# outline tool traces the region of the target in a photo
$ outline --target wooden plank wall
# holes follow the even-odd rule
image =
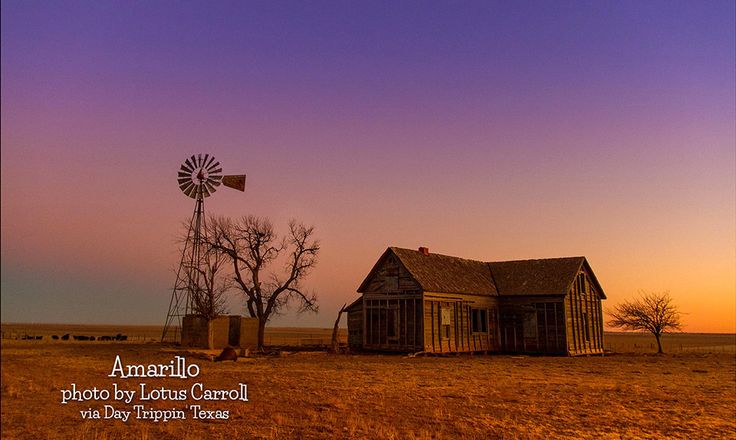
[[[503,297],[500,305],[501,327],[501,350],[507,352],[562,354],[566,353],[564,306],[562,296],[526,296],[522,297]]]
[[[393,254],[388,254],[380,263],[368,281],[366,289],[363,295],[364,307],[363,316],[363,348],[370,349],[396,351],[420,351],[422,347],[422,330],[423,332],[421,289],[412,276]],[[391,324],[394,328],[390,329]]]
[[[474,352],[498,351],[498,315],[495,297],[488,297],[469,295],[450,295],[425,294],[424,306],[424,351],[434,353]],[[472,332],[472,308],[486,309],[486,333]],[[443,324],[443,312],[449,319]]]
[[[404,293],[408,291],[418,292],[422,289],[403,265],[402,266],[394,255],[389,254],[385,257],[368,282],[365,293],[396,294]]]
[[[364,295],[365,314],[366,320],[364,324],[364,348],[369,349],[404,351],[420,351],[422,346],[422,332],[423,328],[422,315],[422,301],[419,295],[372,295]]]
[[[593,287],[586,272],[582,270],[576,278],[568,294],[565,298],[566,330],[568,343],[566,348],[571,355],[585,354],[602,354],[604,349],[602,308],[601,299]]]
[[[362,304],[348,311],[348,344],[350,347],[357,348],[361,347],[363,343],[363,308]]]

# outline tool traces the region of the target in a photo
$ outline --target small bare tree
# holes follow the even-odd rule
[[[190,306],[193,313],[206,318],[210,320],[226,312],[226,294],[233,288],[234,284],[231,277],[227,276],[228,258],[223,252],[212,249],[205,245],[200,251],[199,262],[185,262],[184,275],[190,290]],[[189,223],[182,223],[183,232],[180,241],[183,245],[187,240],[187,234],[191,233]]]
[[[342,315],[345,311],[347,307],[347,303],[342,306],[342,307],[338,312],[338,314],[334,324],[331,341],[331,353],[340,353],[339,342],[339,325]]]
[[[234,285],[231,277],[225,276],[224,272],[228,262],[227,257],[224,253],[211,250],[202,259],[202,264],[191,268],[187,273],[189,284],[192,288],[191,305],[193,313],[204,317],[210,320],[225,313],[226,309],[225,301],[227,293]]]
[[[265,324],[275,315],[279,314],[293,299],[299,303],[299,313],[307,311],[319,311],[314,292],[308,293],[302,288],[302,282],[316,264],[320,246],[319,242],[313,238],[314,227],[308,227],[293,220],[289,222],[289,232],[280,238],[267,218],[246,216],[236,220],[223,217],[213,217],[208,220],[206,238],[209,248],[227,255],[233,271],[235,285],[244,293],[248,313],[259,320],[258,335],[258,347],[261,351],[264,346]],[[281,255],[284,266],[281,272],[269,271],[269,267],[275,263]]]
[[[613,319],[608,322],[610,326],[633,331],[648,331],[655,336],[658,347],[658,353],[663,353],[660,337],[663,334],[677,331],[681,331],[680,314],[672,299],[667,291],[660,293],[647,293],[640,290],[640,297],[634,300],[624,302],[616,306],[614,310],[608,313]]]

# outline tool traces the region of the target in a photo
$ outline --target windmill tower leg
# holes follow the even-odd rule
[[[186,238],[171,297],[168,311],[161,338],[161,342],[172,342],[177,343],[181,342],[181,333],[183,317],[193,312],[193,297],[199,289],[199,269],[202,262],[202,232],[204,225],[204,205],[202,196],[198,194],[194,212],[190,221]]]

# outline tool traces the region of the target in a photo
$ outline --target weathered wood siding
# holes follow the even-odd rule
[[[410,274],[394,255],[389,254],[380,265],[368,281],[367,287],[364,293],[375,293],[384,295],[395,294],[419,294],[421,288]]]
[[[548,296],[505,297],[501,299],[500,312],[500,333],[501,351],[508,352],[543,353],[548,354],[566,354],[564,306],[562,297]]]
[[[421,289],[414,279],[394,255],[389,254],[381,263],[368,281],[367,287],[363,295],[363,348],[370,350],[405,351],[420,351],[422,346],[422,299]]]
[[[602,354],[604,349],[601,299],[590,281],[590,275],[582,267],[564,300],[566,320],[567,348],[568,353],[572,355],[597,354]]]
[[[435,293],[425,293],[423,302],[424,312],[424,351],[435,353],[492,351],[498,350],[498,315],[497,298],[485,295],[470,295]],[[484,322],[482,326],[484,331],[473,331],[473,310],[483,310]]]
[[[422,303],[420,295],[390,295],[364,294],[364,333],[363,348],[368,349],[395,351],[421,351],[422,337]]]
[[[362,348],[363,340],[363,307],[362,302],[350,308],[347,312],[348,320],[348,346],[354,349]]]

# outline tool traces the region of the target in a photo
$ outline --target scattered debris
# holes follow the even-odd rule
[[[214,362],[226,361],[229,360],[233,361],[237,361],[238,357],[238,354],[234,348],[228,346],[224,348],[218,356],[214,358]]]

